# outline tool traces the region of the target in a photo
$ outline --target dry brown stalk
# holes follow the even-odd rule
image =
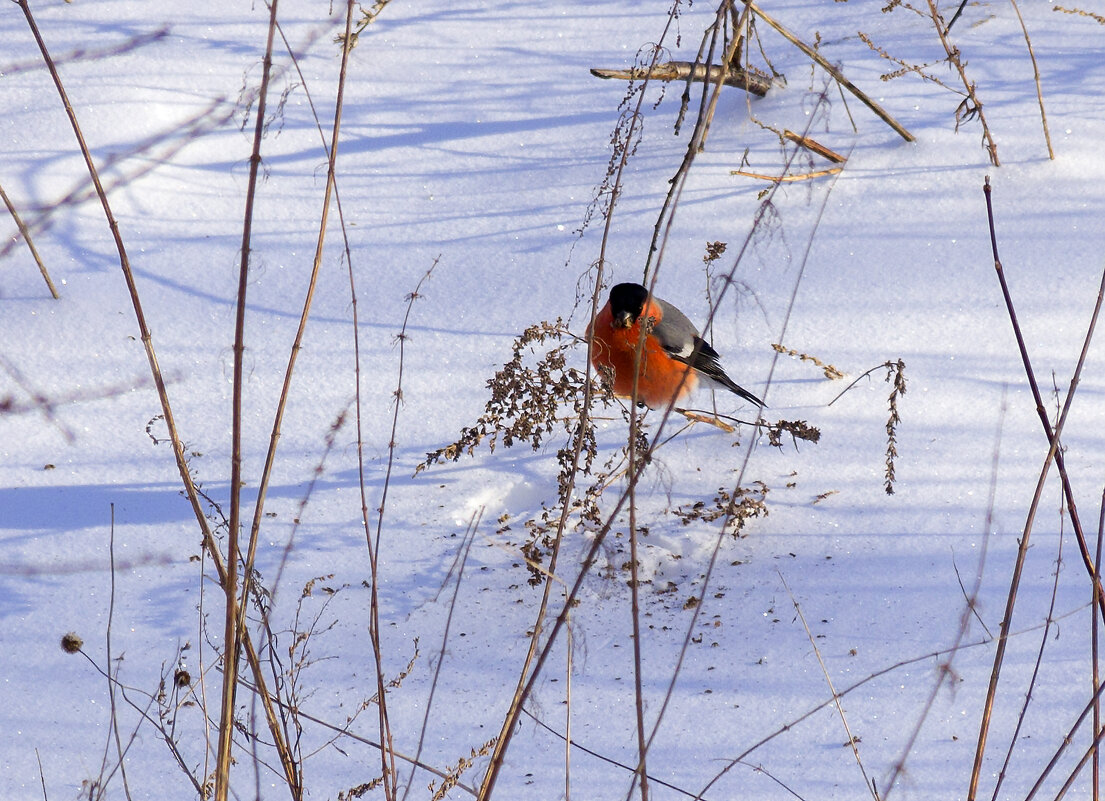
[[[272,471],[284,413],[290,392],[291,381],[308,319],[321,262],[332,193],[336,191],[336,157],[342,114],[342,105],[349,48],[343,48],[331,141],[328,151],[328,171],[315,254],[299,323],[287,364],[284,380],[275,415],[266,459],[261,475],[248,544],[245,553],[242,583],[237,613],[237,629],[245,632],[247,602],[268,487]],[[293,763],[289,761],[285,766],[285,771],[293,797],[302,796],[301,781]],[[351,26],[352,6],[350,2],[346,16],[346,31]],[[259,103],[259,125],[261,118],[263,98]],[[381,705],[385,702],[380,691]],[[273,24],[277,24],[273,10]],[[270,32],[270,49],[272,44]]]
[[[842,171],[842,167],[834,167],[801,174],[773,175],[756,173],[739,170],[731,170],[729,174],[774,182],[794,182],[801,181],[838,174]]]
[[[30,251],[54,299],[59,299],[59,294],[34,244],[29,231],[11,200],[0,184],[0,196],[7,208]]]
[[[238,597],[239,543],[242,485],[242,412],[244,384],[245,319],[254,203],[261,162],[261,146],[264,134],[268,85],[271,78],[278,0],[271,0],[268,24],[245,203],[237,299],[233,359],[231,441],[230,512],[227,536],[226,577],[222,587],[225,597],[225,611],[223,673],[216,758],[214,801],[228,801],[234,727],[234,712],[241,639],[245,627],[238,622],[240,618],[244,620],[244,602],[240,614]],[[243,579],[243,590],[248,584]]]
[[[755,73],[744,70],[738,64],[720,65],[712,64],[708,66],[697,62],[674,61],[657,64],[649,71],[637,68],[627,69],[615,69],[593,68],[589,71],[596,77],[604,79],[640,80],[646,77],[646,72],[652,79],[666,82],[680,80],[707,83],[721,83],[743,89],[759,97],[765,96],[771,85],[768,79]]]
[[[877,103],[848,80],[842,73],[815,50],[803,42],[780,23],[765,12],[752,0],[744,0],[746,6],[825,70],[839,83],[862,102],[904,139],[911,142],[916,138],[877,104]]]
[[[675,411],[681,414],[691,421],[704,423],[715,426],[728,433],[734,433],[736,428],[715,416],[704,415],[690,410],[680,409],[675,409]]]
[[[961,120],[977,116],[982,127],[983,136],[991,163],[996,167],[1000,165],[996,147],[982,109],[982,105],[976,95],[975,84],[967,78],[964,65],[958,49],[949,42],[945,25],[934,0],[927,0],[930,15],[939,38],[947,56],[948,63],[955,68],[964,87],[966,97],[956,112],[957,128]]]
[[[1020,539],[985,702],[966,801],[975,801],[995,697],[1009,635],[1013,613],[1035,517],[1049,470],[1054,460],[1060,473],[1068,509],[1084,563],[1092,580],[1098,584],[1098,571],[1089,555],[1066,472],[1060,441],[1061,434],[1074,399],[1105,295],[1105,270],[1102,275],[1093,312],[1059,418],[1053,429],[1047,417],[998,253],[991,198],[991,189],[988,175],[984,185],[994,265],[1025,370],[1041,421],[1049,441],[1049,448],[1044,460]]]
[[[557,616],[544,647],[541,643],[550,598],[561,544],[572,506],[567,500],[575,490],[575,481],[582,461],[584,433],[590,424],[590,411],[593,397],[592,366],[592,340],[588,340],[585,364],[584,398],[572,446],[571,468],[561,492],[564,498],[549,559],[548,569],[550,578],[546,580],[529,643],[512,700],[495,743],[484,778],[480,786],[477,801],[489,801],[493,793],[506,753],[527,699],[532,691],[554,642],[568,615],[568,609],[592,563],[612,523],[625,501],[625,494],[618,500],[613,516],[594,538],[590,552],[576,581],[569,593],[564,607]],[[594,325],[595,317],[599,309],[606,250],[614,217],[614,210],[630,155],[629,149],[621,148],[612,162],[612,184],[604,215],[604,226],[590,307],[590,326]],[[638,93],[637,101],[623,141],[631,142],[639,123],[644,97],[644,91]],[[660,42],[664,41],[674,22],[674,14],[669,14]],[[657,63],[660,48],[656,47],[653,51],[651,66]]]
[[[1075,9],[1058,6],[1054,6],[1051,10],[1058,12],[1066,13],[1072,15],[1085,17],[1094,20],[1100,24],[1105,25],[1105,16],[1080,9]]]
[[[1043,130],[1050,160],[1054,160],[1055,156],[1052,147],[1043,100],[1039,70],[1028,32],[1016,0],[1010,0],[1022,29],[1033,68],[1036,89],[1041,116]]]
[[[794,142],[807,149],[837,164],[843,164],[846,160],[846,158],[811,138],[805,135],[798,134],[788,129],[784,129],[783,136],[787,139]]]
[[[803,626],[828,686],[847,738],[847,744],[850,746],[866,786],[875,801],[880,801],[880,797],[874,782],[869,779],[858,750],[859,738],[853,735],[847,720],[840,698],[825,664],[815,638],[809,626],[801,607],[781,572],[777,570],[777,574],[785,589]]]
[[[210,554],[221,585],[226,586],[228,571],[219,551],[199,498],[199,494],[187,465],[183,443],[176,426],[163,373],[159,365],[124,242],[96,167],[59,74],[39,30],[27,0],[15,0],[23,12],[64,107],[116,245],[120,263],[157,391],[175,460],[185,491],[203,535],[203,545]],[[251,669],[258,687],[273,740],[290,786],[294,786],[296,770],[268,692],[258,655],[246,631],[243,642]]]

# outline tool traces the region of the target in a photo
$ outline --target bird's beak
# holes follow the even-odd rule
[[[632,314],[626,311],[624,311],[615,315],[613,319],[613,326],[616,328],[630,328],[633,324],[634,320]]]

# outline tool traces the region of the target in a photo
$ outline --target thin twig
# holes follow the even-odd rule
[[[798,134],[788,129],[784,129],[783,137],[837,164],[842,164],[846,161],[846,157],[839,154],[827,147],[814,140],[807,135]]]
[[[815,50],[804,43],[751,0],[744,0],[745,4],[757,15],[826,71],[842,86],[855,96],[878,116],[906,141],[915,141],[915,137],[884,110],[872,99],[853,84],[834,66]]]
[[[1035,516],[1042,496],[1043,488],[1053,460],[1058,464],[1062,475],[1064,470],[1060,445],[1060,437],[1074,398],[1105,294],[1105,270],[1103,270],[1097,298],[1078,361],[1068,389],[1063,409],[1053,431],[1047,417],[1017,318],[1002,266],[998,255],[992,209],[990,183],[987,175],[984,188],[995,268],[1027,376],[1037,405],[1037,410],[1049,439],[1049,448],[1043,463],[1024,526],[1010,583],[1010,587],[983,711],[975,758],[968,789],[967,801],[975,801],[996,690],[1005,652],[1015,604]],[[1068,481],[1063,481],[1069,512],[1078,537],[1080,550],[1091,577],[1096,574],[1082,535]]]
[[[998,772],[992,796],[992,801],[997,801],[1003,783],[1012,759],[1014,751],[1020,739],[1019,735],[1024,723],[1043,660],[1044,653],[1054,621],[1054,613],[1062,562],[1062,552],[1063,534],[1060,529],[1058,550],[1056,555],[1053,585],[1044,628],[1040,635],[1040,642],[1037,655],[1013,731],[1009,738],[1008,747],[1001,768]],[[1060,509],[1060,522],[1064,513]]]
[[[989,544],[993,531],[993,521],[1003,427],[1007,409],[1006,396],[1006,387],[1003,388],[991,466],[991,471],[982,545],[973,586],[969,594],[964,587],[957,567],[953,564],[957,578],[964,593],[965,607],[960,619],[959,628],[946,661],[938,665],[938,675],[931,688],[915,727],[903,746],[900,756],[893,766],[884,784],[884,801],[889,798],[899,777],[904,773],[907,758],[911,753],[924,723],[934,706],[939,690],[953,678],[952,661],[968,632],[972,615],[977,619],[987,636],[987,642],[994,637],[977,611],[978,598],[980,593]]]
[[[587,342],[583,410],[577,424],[567,485],[562,490],[564,497],[549,560],[548,574],[516,688],[491,756],[485,776],[479,790],[478,801],[489,801],[526,700],[531,693],[558,633],[568,617],[569,611],[615,517],[611,517],[594,538],[581,570],[550,632],[545,647],[539,648],[560,550],[571,509],[569,499],[574,490],[581,459],[585,432],[591,424],[590,413],[593,398],[592,361],[593,339]],[[592,329],[599,309],[607,249],[616,204],[630,153],[628,148],[623,148],[617,157],[613,183],[609,193],[604,216],[604,225],[590,306],[590,325]],[[631,142],[638,125],[648,79],[645,78],[624,141]],[[664,41],[674,22],[674,13],[670,13],[659,42]],[[619,513],[625,498],[624,494],[616,505],[614,515]],[[652,64],[656,64],[660,50],[658,45],[654,50]]]
[[[388,719],[380,642],[378,585],[380,581],[378,567],[378,558],[384,517],[394,462],[399,415],[403,400],[403,382],[406,333],[414,302],[422,296],[420,292],[424,283],[430,279],[438,262],[436,258],[408,298],[408,303],[402,326],[397,339],[399,343],[399,355],[398,374],[393,404],[393,415],[388,450],[388,457],[380,500],[377,511],[375,538],[371,535],[363,475],[360,484],[362,507],[362,516],[370,562],[371,585],[370,590],[369,631],[373,649],[377,684],[380,739],[388,747],[381,752],[385,797],[391,801],[396,800],[398,779],[394,755],[389,756],[393,746],[391,727]],[[358,451],[361,451],[360,429],[358,431]],[[352,10],[353,0],[348,1]]]
[[[592,749],[556,730],[528,709],[523,709],[524,714],[535,724],[557,738],[569,744],[571,748],[594,758],[604,763],[621,769],[628,773],[632,773],[636,770],[635,766],[622,762]],[[681,795],[694,799],[695,794],[683,788],[673,784],[656,775],[649,775],[649,781],[654,785],[672,790]]]
[[[448,607],[443,634],[425,707],[417,745],[413,759],[415,764],[420,759],[429,725],[431,711],[443,664],[446,656],[453,617],[457,602],[467,560],[484,512],[484,507],[480,507],[470,518],[449,572],[450,576],[455,573],[453,592]],[[406,801],[412,786],[418,765],[413,764],[402,798]]]
[[[108,616],[105,637],[106,660],[108,668],[108,688],[111,717],[111,728],[115,740],[120,772],[126,797],[130,800],[131,794],[123,757],[124,752],[119,731],[118,711],[115,694],[115,683],[111,678],[112,660],[112,634],[116,593],[115,544],[115,505],[110,503],[109,551],[109,567],[110,575]],[[115,665],[116,676],[120,666]]]
[[[866,787],[876,801],[881,801],[877,789],[868,776],[858,750],[858,739],[851,731],[839,696],[833,684],[832,680],[801,607],[793,593],[781,571],[775,570],[787,592],[806,633],[822,671],[843,726],[847,739],[848,744],[852,750]]]
[[[238,581],[242,483],[242,411],[244,388],[245,319],[252,236],[253,212],[261,160],[261,148],[264,135],[268,87],[271,78],[278,0],[271,0],[251,156],[245,203],[237,295],[233,352],[230,494],[230,512],[227,536],[226,577],[223,586],[225,597],[225,612],[223,674],[215,773],[214,801],[227,801],[233,742],[235,698],[238,676],[239,647],[244,626],[239,623]]]
[[[991,163],[996,167],[1000,165],[997,152],[996,144],[993,139],[982,108],[982,104],[978,99],[975,92],[975,84],[967,78],[964,65],[959,50],[950,43],[947,37],[947,31],[951,26],[943,26],[943,20],[936,6],[935,0],[927,0],[930,15],[939,38],[948,58],[948,62],[955,68],[963,84],[966,97],[965,104],[969,100],[971,105],[966,108],[966,116],[977,115],[983,131],[983,136]]]
[[[48,796],[46,786],[41,758],[37,746],[35,752],[43,795],[43,801],[48,801]]]
[[[1055,159],[1049,132],[1042,94],[1040,75],[1037,63],[1027,29],[1016,0],[1010,0],[1022,29],[1034,71],[1034,77],[1043,130],[1050,161]]]
[[[743,89],[759,97],[765,96],[770,87],[770,81],[763,77],[746,71],[733,63],[725,67],[721,65],[706,65],[699,62],[678,61],[660,63],[650,70],[635,68],[626,70],[597,68],[589,70],[593,76],[604,79],[640,80],[648,75],[651,79],[665,82],[679,80],[690,82],[714,83],[719,80],[726,85]]]
[[[1099,639],[1100,623],[1097,613],[1097,607],[1101,600],[1102,591],[1101,584],[1101,564],[1103,541],[1103,534],[1105,534],[1105,489],[1103,489],[1099,510],[1099,525],[1097,534],[1093,596],[1093,603],[1091,607],[1091,640],[1092,684],[1095,696],[1101,685],[1099,670]],[[1098,801],[1100,782],[1100,752],[1095,749],[1092,770],[1092,801]],[[1093,718],[1093,728],[1095,735],[1102,731],[1102,723],[1100,699],[1094,701]]]
[[[566,656],[565,679],[565,731],[563,737],[565,745],[564,759],[565,763],[565,801],[571,801],[571,750],[573,745],[571,724],[572,718],[572,681],[574,648],[572,627],[570,623],[566,628]]]
[[[0,197],[3,201],[28,247],[53,298],[59,299],[59,294],[35,245],[28,229],[8,195],[0,184]]]
[[[826,176],[836,175],[842,171],[842,167],[832,167],[800,174],[771,175],[751,172],[740,170],[731,170],[729,174],[739,176],[774,182],[792,182],[803,181]]]
[[[630,605],[633,646],[634,690],[634,703],[637,739],[638,763],[635,780],[639,782],[641,801],[648,801],[647,760],[647,749],[644,718],[644,708],[639,586],[640,568],[638,559],[639,537],[636,516],[636,496],[637,474],[643,466],[637,459],[636,449],[638,440],[640,421],[637,411],[636,399],[641,371],[639,363],[644,349],[639,345],[636,350],[633,379],[630,430],[628,443],[629,519],[630,557]],[[641,337],[646,336],[647,327],[641,325]]]

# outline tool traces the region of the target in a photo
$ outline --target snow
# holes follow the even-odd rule
[[[1056,158],[1048,160],[1029,54],[1012,4],[969,5],[951,33],[980,96],[1003,166],[990,166],[976,119],[954,126],[959,95],[914,75],[880,81],[893,68],[856,35],[958,87],[930,21],[868,0],[831,4],[791,0],[765,10],[822,53],[917,137],[909,144],[761,22],[764,49],[787,80],[753,103],[727,87],[682,194],[660,264],[657,292],[701,326],[711,313],[702,258],[708,241],[729,244],[711,274],[725,275],[749,242],[708,334],[731,377],[768,401],[767,419],[809,420],[822,440],[773,447],[748,424],[735,433],[646,416],[659,447],[637,486],[645,730],[663,713],[647,758],[652,798],[705,798],[858,798],[873,779],[882,798],[965,797],[1017,547],[1047,448],[994,271],[982,184],[990,176],[999,250],[1049,415],[1065,397],[1101,280],[1104,80],[1098,22],[1042,3],[1020,4],[1036,58]],[[436,3],[394,0],[363,33],[349,63],[338,182],[356,286],[368,530],[375,541],[388,460],[406,298],[435,263],[406,324],[394,459],[379,537],[379,615],[385,681],[408,671],[387,698],[396,750],[444,772],[500,733],[541,601],[520,552],[528,521],[556,504],[560,431],[539,448],[500,446],[414,471],[482,414],[491,379],[526,326],[561,317],[583,334],[604,218],[588,211],[605,176],[625,83],[591,78],[589,67],[627,67],[665,28],[666,2]],[[195,703],[162,720],[200,783],[214,767],[223,617],[216,577],[180,482],[110,230],[20,7],[0,16],[0,182],[27,222],[62,297],[53,301],[22,241],[6,250],[0,288],[0,488],[0,729],[0,798],[85,797],[107,778],[105,797],[193,798],[197,792],[166,746],[150,696],[183,665],[210,718]],[[212,501],[229,511],[231,373],[243,210],[268,11],[262,4],[201,1],[173,6],[117,0],[32,6],[111,198],[193,474]],[[358,479],[353,308],[336,207],[281,433],[256,563],[270,598],[280,671],[306,660],[296,678],[305,792],[327,799],[380,775],[379,750],[314,721],[379,740],[369,619],[371,574]],[[249,520],[310,272],[327,176],[320,128],[330,133],[344,8],[284,2],[279,16],[304,78],[278,46],[255,216],[247,304],[243,432],[244,520]],[[509,747],[496,798],[564,798],[611,798],[628,796],[637,749],[627,516],[621,513],[583,581],[569,636],[561,632]],[[1052,467],[1034,523],[978,791],[992,795],[1043,637],[1047,645],[1001,792],[1025,796],[1091,696],[1090,589]],[[692,126],[673,136],[681,87],[648,88],[642,139],[628,165],[605,250],[605,281],[640,280],[655,222]],[[1105,358],[1093,343],[1063,436],[1067,468],[1091,551],[1095,546],[1105,435]],[[779,185],[764,223],[752,227],[767,183],[730,175],[732,169],[777,174],[786,155],[761,123],[803,132],[849,157],[840,176]],[[231,780],[236,797],[287,795],[256,697],[240,686],[238,716],[263,742],[239,741]],[[767,511],[730,538],[717,521],[682,522],[673,512],[735,487],[764,482]],[[895,495],[883,493],[889,386],[882,363],[904,360]],[[665,46],[689,61],[716,9],[701,2],[683,8]],[[599,407],[599,466],[626,444],[627,427],[619,409]],[[569,529],[556,580],[574,583],[595,527]],[[1091,741],[1087,722],[1043,788],[1053,797]],[[774,342],[838,367],[846,377],[830,382],[815,364],[772,351]],[[599,500],[605,517],[627,483],[618,477]],[[977,577],[977,612],[952,655]],[[460,781],[475,788],[488,767],[483,753]],[[58,646],[67,631],[83,638],[82,657]],[[794,173],[830,166],[800,153]],[[569,714],[574,748],[566,768],[563,736]],[[417,770],[409,797],[432,797]],[[751,415],[719,393],[721,413]],[[832,700],[836,688],[860,763]],[[575,346],[568,363],[582,370],[586,348]],[[106,670],[119,679],[113,713]],[[1088,769],[1072,789],[1090,795]],[[121,776],[113,720],[126,755]],[[401,793],[412,768],[399,760]]]

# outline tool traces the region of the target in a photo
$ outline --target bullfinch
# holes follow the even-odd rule
[[[614,394],[621,396],[632,396],[635,364],[639,365],[637,372],[637,402],[652,408],[664,408],[685,398],[696,386],[700,375],[762,408],[765,403],[732,381],[724,372],[719,362],[719,354],[701,338],[699,332],[682,312],[666,301],[652,297],[644,286],[634,283],[621,283],[612,288],[608,302],[595,317],[593,328],[588,327],[587,336],[592,343],[592,361],[595,367],[612,381]],[[645,332],[638,362],[637,349],[641,341],[642,326]]]

